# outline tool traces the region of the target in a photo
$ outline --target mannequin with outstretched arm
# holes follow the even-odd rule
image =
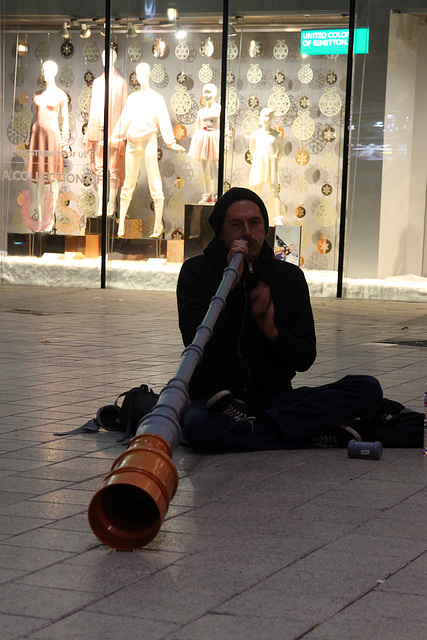
[[[68,98],[66,93],[57,87],[55,80],[58,70],[58,66],[54,61],[48,60],[43,63],[42,68],[43,77],[46,84],[45,90],[37,92],[33,95],[35,114],[30,136],[28,165],[27,169],[31,179],[36,188],[35,197],[36,203],[35,214],[39,226],[38,231],[50,231],[54,224],[54,215],[59,194],[59,181],[63,180],[64,165],[62,156],[70,151],[68,142],[69,134]],[[47,202],[51,203],[51,215],[47,218]],[[46,197],[45,185],[49,185],[50,198]],[[60,131],[59,120],[62,115],[62,127]]]
[[[124,222],[138,179],[142,158],[145,157],[145,165],[150,193],[154,203],[155,222],[153,232],[150,237],[160,237],[164,231],[163,218],[164,197],[161,177],[158,165],[157,146],[157,129],[159,128],[164,141],[169,148],[178,151],[185,151],[184,147],[177,144],[175,140],[169,115],[164,98],[149,87],[150,69],[148,63],[140,63],[135,70],[140,89],[128,97],[122,114],[113,132],[111,141],[112,145],[118,145],[122,139],[126,139],[125,172],[125,179],[120,198],[120,215],[118,233],[119,238],[124,236]]]

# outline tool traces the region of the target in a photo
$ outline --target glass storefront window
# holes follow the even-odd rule
[[[120,72],[129,86],[129,96],[113,133],[113,143],[126,140],[124,155],[125,170],[116,207],[119,225],[109,247],[108,280],[110,284],[126,279],[129,286],[157,287],[160,280],[174,287],[180,266],[186,256],[184,248],[185,219],[192,220],[192,231],[188,233],[189,244],[200,246],[200,207],[212,207],[217,196],[219,139],[219,102],[221,82],[222,33],[222,3],[218,0],[210,5],[208,14],[191,16],[179,7],[149,20],[136,20],[129,15],[127,31],[112,27],[119,47]],[[203,108],[209,110],[210,119],[202,121]]]
[[[334,295],[336,287],[341,191],[342,159],[347,56],[331,53],[324,55],[307,55],[302,48],[302,33],[308,30],[328,33],[338,38],[348,26],[348,18],[336,15],[322,18],[321,24],[299,16],[275,21],[269,16],[254,17],[245,15],[231,20],[228,50],[227,99],[228,128],[225,185],[249,187],[259,193],[266,203],[272,228],[277,225],[272,238],[277,256],[300,265],[306,271],[313,294]]]
[[[369,55],[354,56],[353,109],[352,117],[345,254],[344,284],[343,291],[345,297],[425,301],[427,296],[427,263],[426,254],[427,240],[426,205],[427,163],[425,155],[425,119],[424,106],[427,87],[424,69],[427,49],[426,3],[422,2],[407,8],[407,2],[402,2],[399,11],[391,11],[388,3],[356,2],[356,15],[359,26],[369,26],[371,33]]]
[[[103,44],[102,21],[61,19],[62,9],[58,3],[52,3],[50,8],[59,18],[33,15],[25,12],[15,15],[16,8],[8,4],[2,27],[3,100],[2,123],[4,132],[2,150],[2,282],[14,284],[24,284],[82,286],[99,286],[99,250],[86,235],[87,221],[96,212],[98,204],[94,190],[96,182],[89,156],[85,148],[85,137],[91,100],[92,66],[101,56]],[[103,9],[103,3],[94,3],[93,13]]]
[[[7,0],[1,33],[2,95],[2,207],[0,221],[2,283],[100,287],[174,289],[181,261],[204,248],[212,234],[207,221],[219,192],[236,185],[255,189],[267,203],[271,226],[268,238],[279,259],[291,260],[304,270],[313,295],[336,296],[340,259],[344,255],[343,296],[424,299],[427,291],[426,190],[423,97],[427,92],[423,69],[427,9],[402,9],[392,13],[386,3],[356,3],[356,27],[370,28],[369,52],[353,56],[352,106],[348,174],[342,203],[348,54],[324,49],[325,40],[344,43],[349,24],[349,2],[334,11],[310,12],[290,1],[282,14],[273,1],[261,11],[253,2],[231,2],[226,16],[222,0],[215,0],[208,13],[188,0],[176,5],[129,2],[125,11],[116,2],[91,4],[91,18],[82,6],[76,16],[65,16],[58,2],[38,16],[24,1],[17,9]],[[106,69],[109,100],[104,104]],[[229,37],[223,44],[223,20]],[[341,213],[347,216],[340,231]]]

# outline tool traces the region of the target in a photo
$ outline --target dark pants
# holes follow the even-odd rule
[[[222,414],[208,412],[205,407],[207,398],[195,400],[186,409],[182,417],[182,430],[185,441],[197,448],[214,451],[248,451],[282,449],[296,449],[310,447],[313,438],[329,433],[332,428],[342,423],[367,414],[378,404],[382,397],[382,390],[378,381],[371,376],[357,375],[349,375],[336,382],[318,387],[303,387],[283,393],[243,397],[238,398],[246,401],[250,407],[266,414],[254,423],[246,420],[236,421]]]

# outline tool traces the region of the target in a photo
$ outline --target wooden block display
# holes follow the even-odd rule
[[[184,240],[167,240],[167,262],[176,263],[182,263],[184,259]]]
[[[127,239],[143,239],[143,224],[141,219],[136,219],[126,218],[125,221],[125,233],[124,237]]]
[[[84,251],[86,258],[90,259],[94,259],[98,258],[101,254],[100,249],[100,236],[94,235],[89,235],[85,237],[85,251]]]
[[[70,252],[75,253],[79,252],[85,254],[85,236],[65,236],[65,252]]]

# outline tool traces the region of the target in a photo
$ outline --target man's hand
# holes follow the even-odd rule
[[[271,340],[275,340],[278,335],[278,331],[274,321],[274,304],[271,298],[270,288],[265,282],[260,282],[252,291],[250,295],[251,309],[251,314],[266,337]]]

